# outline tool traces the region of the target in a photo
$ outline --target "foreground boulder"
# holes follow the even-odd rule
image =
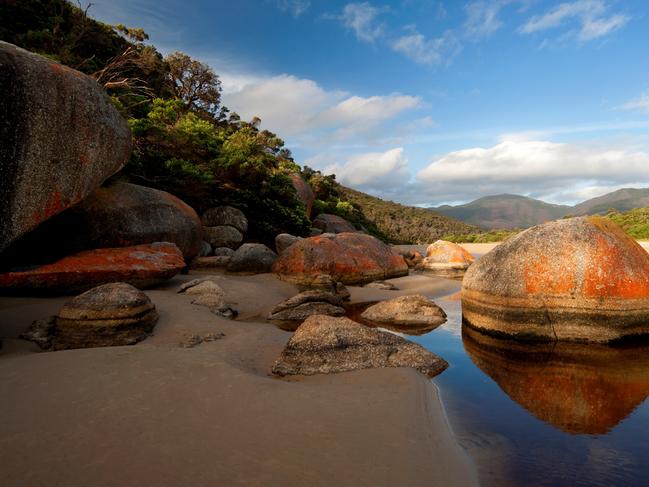
[[[122,168],[129,158],[131,150],[131,136],[127,123],[117,111],[101,87],[91,78],[79,72],[5,42],[0,42],[0,110],[3,114],[0,123],[0,239],[0,252],[19,237],[25,234],[44,221],[81,201],[105,180]]]
[[[316,315],[308,318],[297,330],[286,346],[280,357],[273,366],[272,372],[280,376],[291,375],[308,375],[336,373],[360,369],[382,367],[412,367],[431,377],[440,373],[448,366],[447,362],[418,345],[408,341],[394,334],[366,327],[347,318]]]
[[[345,315],[345,311],[342,297],[336,295],[325,291],[312,290],[302,292],[280,303],[273,308],[266,318],[284,330],[293,331],[307,318],[314,315],[339,316]]]
[[[334,233],[355,232],[357,231],[352,224],[343,218],[336,215],[322,213],[318,215],[313,221],[313,227],[321,230],[325,233]]]
[[[298,241],[283,252],[273,266],[273,270],[281,279],[301,285],[308,286],[323,275],[328,275],[335,281],[339,281],[345,284],[361,284],[373,281],[408,275],[408,267],[403,258],[395,252],[390,247],[374,237],[358,233],[342,233],[336,235],[312,237]]]
[[[92,289],[74,298],[63,306],[56,318],[51,346],[56,350],[64,349],[132,345],[146,338],[152,331],[158,319],[155,307],[148,297],[140,290],[126,283],[110,283]]]
[[[235,251],[227,266],[228,272],[249,273],[255,274],[262,273],[267,273],[271,272],[273,264],[277,260],[277,255],[265,245],[256,243],[248,243],[243,245]]]
[[[466,324],[484,331],[523,340],[561,340],[595,342],[608,342],[625,337],[649,334],[649,254],[616,224],[600,217],[582,217],[551,222],[531,228],[505,241],[472,265],[464,277],[462,293],[463,318]]]
[[[446,313],[438,306],[423,295],[407,295],[380,302],[368,308],[361,314],[361,318],[376,325],[389,325],[406,328],[425,328],[429,331],[437,327],[446,322]]]
[[[469,252],[459,245],[448,241],[439,240],[428,246],[426,256],[421,262],[423,269],[429,270],[441,275],[447,275],[451,276],[464,274],[464,271],[474,262],[474,258]]]
[[[30,270],[0,274],[0,294],[67,294],[84,291],[99,285],[112,282],[125,282],[140,288],[152,286],[173,277],[185,267],[181,252],[174,244],[157,242],[152,244],[129,247],[101,249],[86,251],[67,257],[53,263]]]

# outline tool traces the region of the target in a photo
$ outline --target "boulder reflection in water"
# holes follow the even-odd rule
[[[530,344],[495,338],[463,326],[462,334],[465,350],[477,367],[494,380],[507,395],[539,419],[569,434],[604,434],[611,430],[645,400],[649,393],[649,346],[646,342],[636,345],[612,346],[558,342]]]

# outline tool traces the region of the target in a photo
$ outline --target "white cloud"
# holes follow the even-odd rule
[[[255,115],[261,118],[263,126],[296,143],[306,140],[314,146],[337,141],[352,140],[359,143],[365,138],[375,135],[381,125],[405,112],[421,106],[420,98],[396,93],[383,96],[359,97],[340,91],[327,91],[311,80],[301,79],[286,74],[269,78],[260,78],[242,86],[235,92],[224,93],[224,104],[248,121]]]
[[[649,93],[643,93],[641,96],[624,104],[622,108],[629,110],[638,110],[642,112],[649,113]]]
[[[419,198],[432,197],[437,201],[451,201],[470,200],[489,194],[511,193],[526,194],[542,198],[562,192],[574,191],[579,188],[599,186],[610,187],[641,182],[649,183],[649,152],[641,149],[630,150],[622,147],[583,143],[560,143],[538,140],[505,140],[492,147],[466,149],[449,153],[439,158],[417,174]]]
[[[311,0],[276,0],[276,4],[282,11],[286,11],[290,13],[296,17],[298,17],[304,13],[309,9],[311,4]]]
[[[482,38],[487,37],[493,34],[503,25],[498,16],[501,9],[511,2],[511,0],[501,0],[497,1],[493,0],[482,0],[471,2],[465,6],[465,11],[467,15],[467,19],[464,25],[465,34],[469,37],[474,38]]]
[[[402,54],[419,64],[426,65],[431,65],[449,63],[452,58],[462,49],[455,35],[450,31],[445,32],[441,37],[433,38],[427,38],[417,31],[413,29],[410,33],[396,39],[390,44],[393,50]]]
[[[382,24],[377,21],[377,17],[385,10],[373,6],[367,1],[362,3],[352,3],[345,5],[341,14],[338,18],[346,28],[354,32],[357,38],[362,41],[372,43],[384,34],[384,28]]]
[[[532,17],[520,29],[520,33],[529,34],[556,28],[572,20],[578,23],[577,38],[582,41],[587,41],[604,36],[620,28],[630,20],[629,16],[622,14],[609,14],[609,3],[605,0],[578,0],[571,2],[563,3],[555,7],[544,14]]]
[[[359,154],[351,157],[343,164],[333,164],[325,168],[325,172],[336,174],[337,179],[343,184],[364,190],[382,191],[402,186],[407,183],[410,177],[407,159],[402,148],[396,148],[381,152],[374,152]]]

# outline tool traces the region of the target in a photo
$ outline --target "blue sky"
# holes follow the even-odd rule
[[[424,205],[468,201],[487,194],[518,193],[560,203],[571,203],[623,187],[649,187],[649,2],[616,0],[407,0],[358,2],[313,0],[182,1],[178,0],[94,0],[90,13],[102,21],[144,28],[163,54],[179,49],[209,64],[222,79],[225,104],[246,119],[259,115],[263,126],[281,135],[299,163],[337,174],[339,181],[373,194],[409,204]]]

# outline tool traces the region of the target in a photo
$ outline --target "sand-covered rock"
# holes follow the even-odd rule
[[[451,242],[439,240],[428,246],[426,256],[421,262],[423,269],[429,270],[443,275],[444,273],[453,274],[461,274],[474,262],[474,258],[469,252],[459,245]],[[412,262],[416,264],[414,258]]]
[[[361,284],[377,280],[408,275],[408,267],[402,257],[381,241],[369,235],[357,233],[342,233],[336,235],[311,237],[297,242],[283,252],[273,266],[273,271],[279,275],[281,279],[301,285],[308,286],[324,275],[330,276],[333,280],[348,284]]]
[[[246,232],[248,228],[248,221],[244,213],[239,209],[228,206],[221,206],[206,210],[201,217],[202,224],[207,227],[229,226],[237,229],[242,233]]]
[[[281,376],[288,375],[307,375],[336,373],[360,369],[380,367],[412,367],[431,377],[440,373],[449,365],[444,360],[420,346],[391,333],[369,328],[344,317],[339,318],[319,315],[315,315],[308,318],[296,331],[272,369],[273,373]]]
[[[47,265],[20,272],[11,272],[0,274],[0,294],[67,294],[84,291],[99,285],[112,282],[125,282],[138,287],[148,287],[164,281],[179,273],[185,266],[181,251],[174,244],[159,242],[153,244],[119,248],[111,248],[86,251],[69,256]]]
[[[411,326],[416,328],[425,327],[433,329],[446,322],[446,314],[442,309],[429,299],[422,295],[407,295],[380,302],[366,309],[361,315],[361,319],[380,325],[394,325],[402,327],[409,327]]]
[[[343,218],[336,215],[321,213],[313,221],[313,227],[321,230],[325,233],[334,233],[355,232],[357,231],[352,224]]]
[[[51,217],[78,203],[127,162],[131,151],[131,135],[127,124],[99,84],[88,76],[46,58],[0,41],[0,174],[0,252],[17,239]]]
[[[151,333],[158,319],[155,307],[148,297],[141,291],[127,283],[111,283],[96,287],[74,298],[63,306],[56,319],[52,347],[57,350],[63,349],[131,345],[143,340]]]
[[[283,329],[293,331],[307,318],[314,315],[342,316],[346,313],[343,304],[343,300],[341,297],[325,291],[312,290],[302,292],[280,303],[273,308],[267,317],[268,320],[275,323]]]
[[[243,234],[237,229],[231,226],[225,225],[221,226],[203,226],[203,237],[212,247],[217,248],[225,247],[228,248],[235,249],[240,246],[243,240]]]
[[[277,258],[277,254],[263,244],[253,243],[248,243],[243,245],[236,250],[227,266],[227,270],[231,272],[250,273],[254,274],[271,272],[273,264]]]
[[[600,217],[582,217],[551,222],[531,228],[503,242],[470,267],[463,280],[462,296],[463,318],[468,325],[492,333],[530,340],[562,340],[596,342],[607,342],[621,338],[649,334],[649,254],[616,224]]]

